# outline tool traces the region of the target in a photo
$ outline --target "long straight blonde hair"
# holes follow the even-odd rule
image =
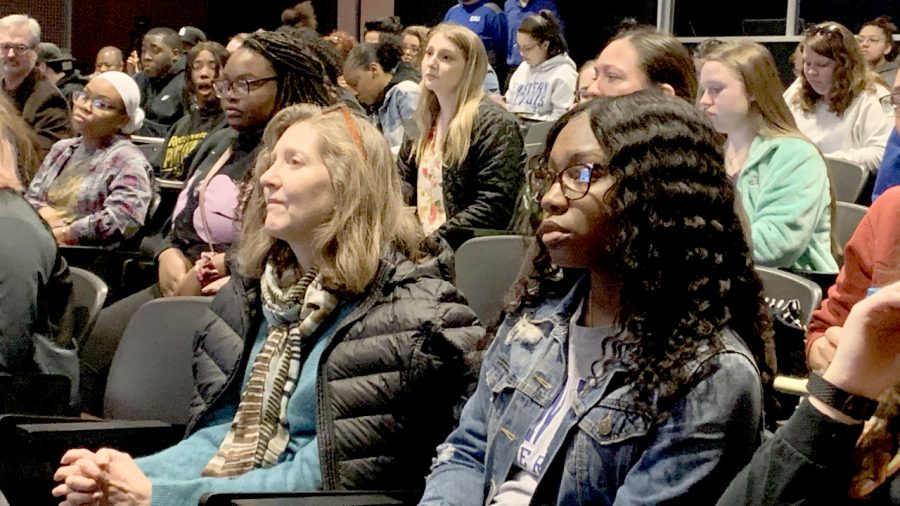
[[[309,104],[298,104],[280,111],[269,123],[263,135],[263,144],[253,170],[252,191],[245,205],[242,232],[237,251],[238,266],[241,274],[258,278],[269,260],[280,267],[296,266],[296,258],[286,242],[273,238],[265,229],[266,211],[265,197],[259,178],[273,163],[273,148],[289,126],[302,122],[309,122],[318,133],[318,151],[330,174],[335,196],[333,211],[327,220],[316,228],[314,235],[315,262],[324,283],[330,290],[341,293],[356,294],[363,292],[376,274],[385,246],[389,246],[414,260],[419,260],[423,238],[421,227],[411,213],[404,209],[400,180],[393,157],[383,135],[371,124],[340,109],[323,109]]]
[[[7,172],[6,185],[21,191],[26,189],[41,163],[41,159],[35,147],[37,143],[37,138],[33,130],[21,117],[13,104],[4,94],[0,94],[0,172]],[[16,184],[10,184],[11,179]]]
[[[431,30],[423,52],[427,50],[428,43],[438,34],[445,37],[460,50],[465,61],[463,75],[456,91],[456,106],[444,138],[435,140],[441,148],[443,164],[456,165],[465,159],[470,147],[472,132],[479,105],[484,96],[483,83],[487,73],[488,57],[482,41],[476,34],[467,28],[453,23],[441,23]],[[419,96],[415,118],[419,133],[413,152],[417,164],[421,163],[430,139],[431,132],[440,111],[440,105],[435,94],[424,86],[424,79],[419,88]]]
[[[704,59],[704,63],[712,61],[718,62],[736,73],[743,82],[746,94],[750,97],[749,121],[753,122],[759,136],[766,138],[788,137],[800,139],[815,147],[825,165],[824,157],[818,147],[801,132],[783,97],[784,88],[771,53],[762,44],[746,41],[728,41],[712,50]],[[836,214],[836,201],[833,182],[826,171],[826,176],[829,181],[829,191],[830,195],[829,208],[831,223],[835,224]],[[831,237],[831,253],[836,257],[842,254],[832,230]]]
[[[732,71],[742,80],[747,95],[750,99],[749,118],[759,135],[768,138],[788,136],[810,141],[799,130],[795,120],[783,97],[784,89],[771,53],[762,44],[746,41],[730,41],[723,43],[712,50],[704,58],[704,62],[718,62]]]

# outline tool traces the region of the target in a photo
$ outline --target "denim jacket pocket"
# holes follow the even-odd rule
[[[605,401],[589,410],[578,423],[579,429],[601,445],[612,445],[630,440],[644,437],[651,431],[652,425],[650,417],[643,413],[615,406],[614,402]]]
[[[493,426],[501,414],[504,413],[512,398],[516,390],[517,381],[510,369],[508,363],[501,358],[494,361],[491,367],[485,374],[485,381],[491,393],[491,414],[488,425]]]

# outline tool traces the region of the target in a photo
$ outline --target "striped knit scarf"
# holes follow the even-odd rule
[[[253,364],[232,424],[217,453],[201,472],[202,476],[223,477],[234,477],[256,468],[275,465],[286,448],[290,437],[288,429],[287,406],[300,374],[302,363],[301,343],[312,335],[337,304],[337,299],[323,287],[315,270],[311,270],[297,281],[295,271],[289,270],[279,276],[272,264],[267,264],[261,280],[263,311],[268,323],[268,336]]]

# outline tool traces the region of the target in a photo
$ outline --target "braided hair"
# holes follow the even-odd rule
[[[278,90],[274,110],[280,110],[290,105],[301,103],[307,103],[322,106],[328,106],[337,102],[337,94],[333,84],[327,76],[324,66],[311,49],[300,39],[288,33],[281,32],[262,31],[253,34],[243,42],[242,46],[257,52],[269,61],[277,74]]]

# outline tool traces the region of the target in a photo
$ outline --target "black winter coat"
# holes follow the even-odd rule
[[[458,410],[478,368],[469,360],[484,332],[462,296],[448,280],[452,271],[449,252],[417,264],[398,254],[386,255],[366,292],[345,302],[356,306],[348,313],[337,307],[320,331],[337,327],[321,358],[317,382],[317,435],[324,489],[422,489],[436,447],[458,423]],[[204,427],[204,414],[228,405],[237,406],[248,356],[262,320],[259,281],[232,274],[232,280],[219,292],[202,322],[194,343],[195,392],[189,434]],[[338,313],[347,315],[335,322]]]
[[[488,97],[484,97],[479,105],[477,117],[473,127],[471,143],[466,158],[456,166],[443,166],[443,191],[447,222],[434,233],[445,239],[455,248],[467,237],[459,229],[484,229],[505,230],[509,228],[517,197],[524,182],[524,168],[525,162],[524,143],[516,117]],[[415,205],[415,198],[418,170],[413,151],[414,139],[407,137],[404,141],[398,157],[398,164],[405,182],[404,193],[409,205]]]

